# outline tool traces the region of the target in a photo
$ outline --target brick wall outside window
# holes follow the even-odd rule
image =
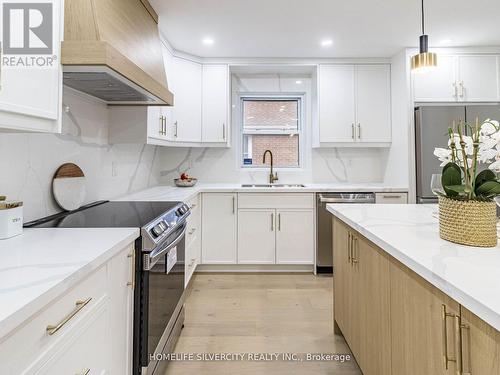
[[[274,160],[275,167],[299,167],[299,159],[300,135],[296,133],[299,129],[299,99],[287,100],[244,100],[243,102],[243,132],[252,132],[243,136],[244,150],[248,148],[248,155],[243,155],[244,158],[251,159],[251,164],[247,161],[245,165],[262,167],[263,153],[268,149],[272,151]],[[261,131],[266,132],[275,132],[278,134],[257,134]],[[270,165],[270,159],[268,158],[265,165]],[[293,134],[287,134],[290,132],[296,132]]]

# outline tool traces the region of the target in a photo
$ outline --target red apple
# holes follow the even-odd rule
[[[187,173],[182,173],[180,177],[181,180],[185,180],[189,179],[189,177]]]

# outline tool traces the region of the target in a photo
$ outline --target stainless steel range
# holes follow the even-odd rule
[[[28,223],[25,227],[61,227],[68,228],[91,227],[95,228],[106,227],[139,227],[141,235],[135,242],[135,263],[136,285],[134,292],[134,310],[133,375],[149,374],[163,375],[168,362],[164,360],[163,354],[171,352],[180,333],[184,320],[185,234],[187,227],[186,219],[190,214],[189,207],[181,202],[105,202],[95,203],[74,211],[58,214]]]

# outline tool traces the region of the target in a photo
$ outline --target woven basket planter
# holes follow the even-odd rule
[[[440,238],[456,243],[470,246],[485,247],[495,247],[497,244],[497,233],[496,224],[497,220],[496,213],[496,202],[461,201],[444,197],[439,197],[439,216]]]

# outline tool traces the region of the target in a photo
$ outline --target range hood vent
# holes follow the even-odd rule
[[[110,105],[173,105],[173,95],[168,89],[159,34],[155,19],[151,14],[152,8],[144,6],[145,0],[65,0],[65,35],[62,47],[63,81],[64,85],[97,98]]]

